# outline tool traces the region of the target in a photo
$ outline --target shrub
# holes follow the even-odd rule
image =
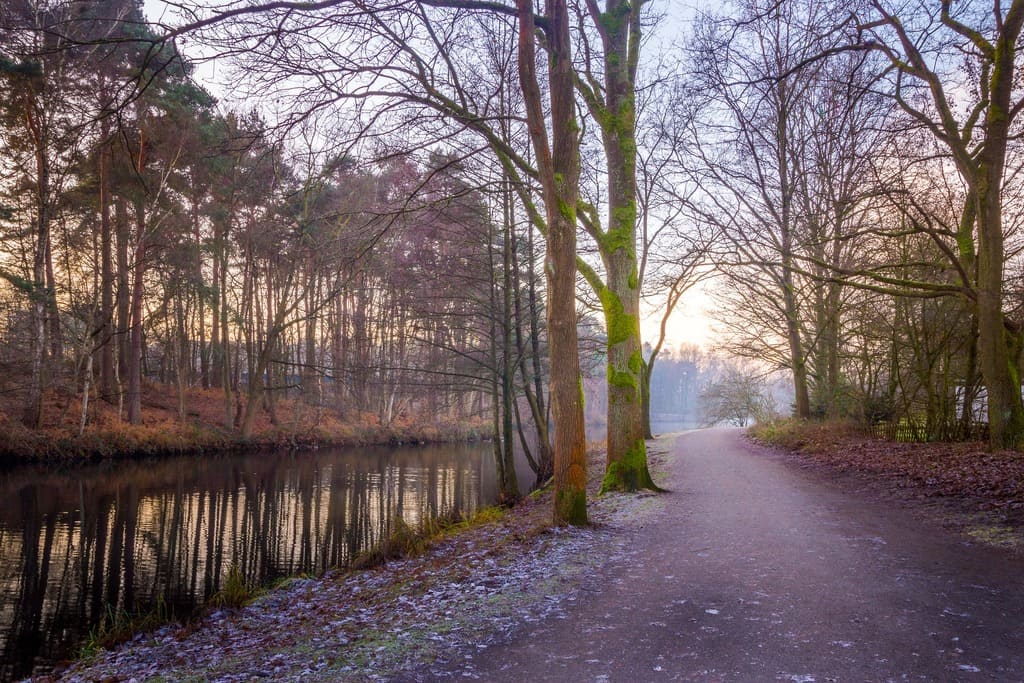
[[[208,604],[216,608],[240,608],[250,603],[257,595],[256,589],[245,577],[238,565],[233,564],[230,568],[222,588],[209,599]]]

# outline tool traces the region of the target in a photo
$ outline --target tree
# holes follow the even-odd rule
[[[697,217],[719,229],[724,240],[717,254],[718,265],[734,286],[722,295],[721,311],[728,320],[733,353],[760,358],[791,372],[795,397],[794,413],[799,419],[834,411],[841,378],[839,356],[842,328],[843,280],[835,274],[849,269],[865,234],[872,230],[864,215],[874,193],[872,157],[879,152],[887,112],[872,91],[879,69],[862,54],[824,61],[815,58],[842,43],[842,37],[829,32],[836,20],[836,9],[819,3],[793,2],[766,5],[751,1],[741,5],[740,18],[706,19],[700,26],[694,52],[694,104],[683,116],[692,119],[691,182],[704,189],[688,201]]]
[[[603,11],[595,0],[585,2],[589,25],[581,30],[583,63],[572,76],[592,119],[600,130],[607,176],[607,226],[602,230],[596,211],[589,209],[583,213],[583,224],[597,245],[604,269],[603,278],[581,262],[580,270],[597,295],[601,304],[607,334],[608,382],[607,467],[601,491],[656,489],[647,467],[643,414],[644,363],[640,333],[640,265],[637,253],[638,210],[636,89],[642,39],[642,0],[606,0]],[[588,39],[588,30],[596,32],[602,49],[596,50]]]
[[[1021,400],[1020,357],[1022,346],[1021,324],[1004,312],[1006,244],[1003,197],[1008,151],[1024,102],[1017,72],[1017,51],[1024,20],[1024,0],[1003,3],[995,1],[988,11],[973,3],[954,4],[943,0],[937,10],[916,4],[914,15],[876,0],[857,18],[864,37],[860,44],[885,54],[893,68],[892,98],[914,120],[946,148],[967,187],[964,218],[956,235],[957,259],[976,272],[976,282],[965,277],[959,284],[974,307],[978,326],[978,358],[988,395],[990,447],[1013,447],[1024,437],[1024,405]],[[959,68],[951,62],[954,49],[967,68]]]
[[[554,452],[554,522],[578,525],[587,523],[586,496],[586,454],[575,308],[576,246],[576,219],[579,196],[580,150],[573,87],[573,74],[569,15],[565,0],[548,0],[544,17],[550,25],[546,35],[551,133],[549,137],[536,64],[534,12],[532,0],[517,0],[519,76],[546,211],[547,237],[546,267],[548,299],[547,319],[551,373],[551,402],[555,425]]]
[[[745,427],[751,419],[760,419],[768,416],[771,412],[771,404],[763,377],[751,369],[729,364],[724,368],[724,373],[706,385],[700,395],[703,405],[706,424],[711,425],[727,423],[740,427]]]

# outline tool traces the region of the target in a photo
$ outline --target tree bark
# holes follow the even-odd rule
[[[101,143],[98,162],[101,245],[101,294],[99,336],[99,374],[100,394],[105,401],[112,402],[116,390],[114,348],[114,302],[113,233],[111,221],[110,172],[112,151],[110,145],[107,119],[104,119],[101,132]]]
[[[49,162],[45,142],[44,122],[30,112],[26,112],[27,128],[34,135],[36,171],[36,218],[32,276],[32,313],[33,337],[31,341],[31,372],[29,390],[22,421],[29,428],[36,429],[41,427],[43,398],[43,393],[46,383],[48,339],[48,312],[50,296],[47,290],[47,277],[46,270],[50,239],[49,192]]]
[[[576,120],[569,15],[565,0],[548,0],[546,8],[550,29],[547,35],[551,126],[551,142],[549,146],[542,98],[536,73],[535,32],[532,0],[517,0],[519,76],[526,106],[528,127],[538,163],[548,227],[545,273],[548,285],[548,327],[552,409],[555,425],[554,454],[554,504],[553,519],[556,524],[584,525],[588,522],[586,503],[586,442],[584,429],[582,380],[580,373],[575,303],[576,247],[576,213],[579,197],[579,127]]]
[[[128,253],[130,238],[126,204],[124,199],[118,198],[115,204],[115,226],[117,241],[117,289],[116,296],[117,318],[116,334],[117,346],[117,388],[119,406],[124,400],[124,385],[128,376],[130,333],[131,324],[130,317],[130,270]]]
[[[591,18],[601,37],[603,47],[604,97],[592,86],[577,84],[592,115],[600,126],[608,173],[608,228],[602,232],[592,225],[605,269],[605,282],[593,276],[587,277],[601,301],[606,326],[608,367],[607,462],[602,491],[656,489],[648,470],[644,437],[643,366],[639,320],[639,266],[636,249],[637,235],[637,197],[635,84],[641,36],[640,3],[627,0],[607,0],[604,13],[598,11],[596,3],[589,3]]]
[[[977,202],[978,238],[978,285],[977,289],[978,359],[988,394],[990,444],[993,449],[1015,447],[1024,435],[1024,406],[1021,395],[1021,383],[1015,355],[1011,351],[1019,346],[1020,329],[1008,324],[1003,312],[1003,284],[1005,249],[1002,215],[1002,189],[1008,140],[1017,38],[1024,22],[1024,2],[1016,0],[1007,15],[1000,38],[995,44],[990,81],[990,98],[985,117],[985,143],[979,156],[972,186]]]
[[[510,195],[506,194],[505,198],[502,231],[502,293],[501,310],[502,348],[501,368],[502,390],[502,434],[504,446],[503,453],[503,469],[502,492],[506,501],[511,502],[518,500],[520,496],[519,487],[514,459],[513,403],[515,399],[513,355],[513,300],[512,217],[510,207]]]
[[[140,424],[142,420],[141,409],[142,366],[143,346],[143,307],[146,252],[146,215],[144,202],[140,199],[135,201],[136,235],[136,244],[130,303],[130,346],[127,366],[126,411],[127,421],[132,424]]]

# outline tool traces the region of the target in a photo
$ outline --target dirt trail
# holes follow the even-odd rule
[[[1024,560],[1007,552],[969,544],[941,529],[923,523],[895,505],[844,492],[831,483],[745,441],[738,430],[708,430],[680,436],[669,459],[668,498],[662,512],[634,534],[626,553],[590,581],[587,591],[565,613],[525,628],[510,642],[478,651],[448,673],[454,677],[496,681],[792,681],[796,682],[916,680],[937,681],[1024,681]]]

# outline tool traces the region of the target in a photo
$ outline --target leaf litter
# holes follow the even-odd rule
[[[1024,550],[1024,453],[1012,450],[989,451],[985,442],[958,442],[906,443],[889,441],[841,424],[825,423],[802,425],[774,439],[766,439],[770,445],[780,446],[802,466],[855,479],[865,488],[914,505],[919,508],[930,507],[944,525],[957,529],[976,542],[1005,547],[1019,551]]]

